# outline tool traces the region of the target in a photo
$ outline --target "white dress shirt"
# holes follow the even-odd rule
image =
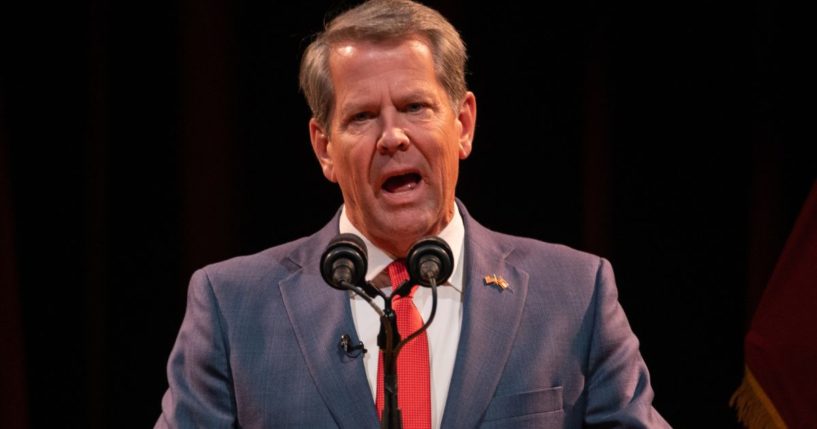
[[[436,316],[426,332],[429,346],[431,399],[431,427],[436,429],[440,427],[456,356],[462,321],[462,293],[464,238],[464,225],[456,204],[453,218],[438,236],[448,242],[454,257],[454,265],[453,272],[448,281],[438,287],[438,299]],[[379,349],[377,343],[377,338],[380,328],[380,318],[364,299],[350,292],[352,314],[358,338],[363,342],[368,351],[363,357],[367,378],[372,392],[373,402],[376,394]],[[339,226],[340,233],[355,233],[366,243],[368,254],[368,268],[365,279],[370,281],[386,268],[395,258],[375,246],[352,225],[343,206]],[[432,304],[431,288],[419,287],[414,295],[413,300],[424,320],[429,320]],[[377,297],[374,301],[381,309],[384,305],[383,298]],[[391,287],[383,290],[387,295],[391,293]]]

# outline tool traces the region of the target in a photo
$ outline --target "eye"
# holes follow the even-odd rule
[[[410,103],[405,107],[406,112],[413,113],[421,112],[426,106],[426,104],[424,103],[416,102],[414,103]]]
[[[359,112],[354,114],[349,118],[349,122],[361,122],[370,119],[373,115],[369,112]]]

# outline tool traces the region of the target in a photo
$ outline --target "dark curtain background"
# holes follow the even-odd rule
[[[166,385],[165,364],[183,315],[187,281],[194,268],[235,255],[251,253],[315,231],[331,217],[341,200],[337,189],[323,179],[308,143],[308,111],[297,88],[297,64],[310,34],[350,3],[201,0],[122,2],[89,0],[52,4],[12,2],[0,7],[0,276],[1,286],[0,427],[144,428],[154,424]],[[483,3],[450,0],[432,3],[460,29],[470,51],[469,84],[478,97],[478,123],[473,156],[463,164],[458,194],[476,218],[493,229],[562,243],[607,257],[616,269],[620,295],[653,376],[656,406],[676,427],[736,427],[735,419],[726,402],[742,376],[742,337],[748,320],[796,215],[817,174],[814,132],[803,126],[814,118],[794,106],[813,101],[802,92],[811,75],[803,68],[813,51],[806,14],[774,0],[706,2],[558,2],[533,6],[510,1]]]

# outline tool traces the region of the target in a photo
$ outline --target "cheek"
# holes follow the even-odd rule
[[[337,177],[340,181],[341,185],[345,187],[346,192],[360,193],[368,182],[368,156],[357,148],[349,146],[345,146],[344,150],[338,150],[335,154],[336,166],[335,168]]]
[[[446,178],[448,182],[447,185],[453,191],[458,178],[458,174],[460,158],[460,154],[459,143],[452,141],[449,149],[446,154]]]
[[[439,172],[439,179],[446,190],[455,187],[458,173],[458,165],[459,159],[456,151],[446,150],[437,154],[436,161],[436,165],[432,166]]]

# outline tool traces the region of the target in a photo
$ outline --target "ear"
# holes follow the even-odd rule
[[[459,157],[462,161],[470,155],[472,148],[472,142],[474,137],[476,117],[476,101],[475,96],[471,91],[467,91],[460,106],[458,116],[458,121],[460,125],[459,142]]]
[[[335,175],[333,161],[327,147],[330,143],[328,135],[323,128],[318,123],[314,116],[309,122],[309,133],[313,150],[321,166],[324,176],[331,182],[337,182]]]

